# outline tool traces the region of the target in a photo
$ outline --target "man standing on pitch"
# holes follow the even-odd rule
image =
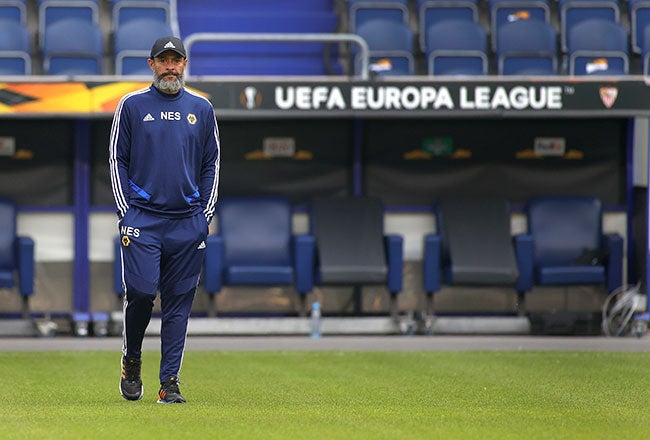
[[[178,384],[186,337],[187,325],[205,254],[205,242],[217,199],[220,150],[218,127],[212,106],[208,100],[184,87],[184,73],[187,63],[186,51],[180,39],[169,36],[158,39],[153,45],[148,63],[153,73],[152,86],[125,95],[118,104],[114,117],[110,137],[109,158],[112,186],[119,219],[124,296],[123,346],[122,350],[120,392],[126,400],[140,400],[143,394],[143,385],[140,377],[142,344],[146,328],[149,324],[156,295],[160,290],[161,318],[161,350],[159,403],[184,403]]]

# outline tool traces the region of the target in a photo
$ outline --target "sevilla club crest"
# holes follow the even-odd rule
[[[617,98],[618,94],[618,87],[606,86],[608,87],[601,87],[599,90],[599,94],[602,101],[606,108],[611,108],[614,104]]]

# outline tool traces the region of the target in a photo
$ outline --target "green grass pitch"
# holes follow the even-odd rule
[[[272,351],[266,352],[188,351],[184,359],[181,390],[189,402],[184,405],[161,405],[156,403],[159,352],[147,351],[143,357],[144,399],[133,403],[120,398],[118,387],[120,352],[47,352],[0,352],[0,371],[4,387],[0,413],[0,427],[4,439],[258,439],[589,439],[641,438],[650,426],[650,353],[505,351],[501,352],[426,352]]]

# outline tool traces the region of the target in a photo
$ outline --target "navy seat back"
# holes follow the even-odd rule
[[[602,205],[599,199],[586,196],[566,196],[564,197],[539,197],[531,199],[528,204],[528,231],[532,236],[535,244],[534,251],[534,256],[537,266],[549,266],[570,265],[587,251],[599,250],[602,245]]]
[[[487,73],[487,38],[485,30],[479,23],[463,20],[448,20],[434,24],[427,29],[426,40],[426,54],[428,66],[428,74],[433,75],[453,75],[457,74],[470,75],[483,75]]]
[[[46,26],[62,19],[73,18],[83,19],[89,21],[98,22],[98,15],[99,5],[98,0],[37,0],[38,5],[39,19]]]
[[[365,40],[368,45],[371,63],[386,59],[390,61],[392,67],[384,73],[387,75],[409,75],[414,73],[414,38],[412,30],[402,22],[382,19],[374,19],[366,21],[357,28],[356,34]],[[359,60],[355,60],[356,70],[359,71]]]
[[[58,21],[46,27],[43,50],[44,58],[44,70],[46,74],[89,75],[102,74],[103,46],[103,35],[99,26],[91,22],[71,18]]]
[[[550,23],[551,17],[549,0],[488,0],[488,9],[490,18],[491,38],[491,48],[496,51],[497,37],[499,29],[502,25],[515,22],[521,20],[536,20]]]
[[[367,21],[377,19],[408,24],[409,20],[408,0],[348,0],[349,31],[356,33],[358,28]]]
[[[554,28],[549,24],[543,21],[531,19],[529,20],[519,20],[504,24],[497,31],[497,54],[499,74],[513,74],[538,72],[545,74],[555,74],[557,67],[557,38]]]
[[[163,23],[170,24],[170,0],[112,0],[112,19],[113,29],[117,29],[118,27],[127,23],[133,20],[147,19],[159,21]]]
[[[305,296],[313,289],[314,238],[305,234],[292,235],[293,215],[292,204],[286,196],[259,196],[257,197],[227,197],[220,200],[217,206],[216,218],[219,232],[208,236],[206,240],[206,251],[204,269],[204,286],[212,301],[224,286],[292,286],[300,296],[300,315],[304,317],[306,310]],[[213,302],[208,314],[214,315]]]
[[[624,28],[618,24],[604,20],[595,19],[583,21],[572,28],[568,35],[569,53],[576,50],[627,51],[627,34]]]
[[[629,70],[628,37],[627,32],[624,27],[619,24],[606,20],[597,19],[583,20],[571,28],[567,39],[569,59],[569,71],[570,75],[611,74],[627,74]]]
[[[426,50],[426,30],[432,25],[442,21],[451,20],[461,20],[478,22],[479,18],[479,13],[478,0],[418,0],[417,4],[418,12],[418,28],[420,48],[424,51]]]
[[[576,25],[585,20],[597,19],[618,23],[620,22],[620,9],[618,0],[559,0],[558,3],[561,43],[561,47],[564,52],[568,52],[568,39],[572,28]]]
[[[154,19],[147,18],[141,19],[131,20],[115,29],[114,39],[115,71],[117,75],[149,75],[152,73],[147,63],[150,52],[151,42],[162,36],[173,34],[171,27],[164,22]]]
[[[42,48],[46,44],[44,40],[47,28],[51,25],[61,20],[75,19],[81,21],[85,21],[99,26],[99,7],[98,0],[38,0],[38,29],[39,43]]]
[[[16,268],[15,253],[14,249],[16,236],[16,206],[12,200],[5,198],[0,198],[0,271],[12,271]]]
[[[643,34],[643,38],[641,44],[641,56],[643,72],[644,75],[648,75],[650,71],[650,26],[647,26],[644,30]]]
[[[535,285],[554,286],[583,285],[604,285],[610,293],[622,285],[623,265],[623,237],[615,232],[606,233],[602,232],[602,204],[598,198],[591,196],[551,195],[534,197],[528,201],[526,210],[527,216],[528,232],[515,236],[515,243],[520,276],[517,282],[517,291],[522,293],[531,291]]]
[[[31,73],[31,59],[30,36],[29,29],[18,21],[0,18],[0,75],[25,75]]]
[[[0,288],[12,288],[18,285],[18,289],[23,298],[23,317],[28,317],[29,309],[27,297],[34,292],[35,261],[34,254],[35,245],[31,237],[23,237],[17,236],[17,210],[14,200],[4,197],[0,197]],[[13,275],[17,272],[17,278]]]
[[[261,198],[224,198],[218,203],[217,213],[219,221],[219,229],[224,241],[224,254],[225,266],[292,266],[291,243],[292,208],[288,199],[277,197],[265,199]]]
[[[23,25],[27,25],[27,11],[26,0],[2,0],[0,3],[0,18],[15,21]]]
[[[638,53],[642,53],[642,49],[644,34],[644,32],[650,24],[650,0],[628,0],[628,9],[630,24],[630,29],[632,48],[633,52]]]

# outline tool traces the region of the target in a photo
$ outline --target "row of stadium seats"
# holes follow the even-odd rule
[[[640,44],[643,37],[643,30],[650,21],[650,0],[629,0],[625,2],[617,0],[461,0],[454,1],[440,0],[347,0],[349,17],[349,30],[354,33],[360,24],[368,20],[379,18],[402,22],[408,24],[414,20],[418,29],[419,41],[422,52],[426,50],[426,33],[430,26],[444,20],[466,20],[480,22],[484,5],[488,26],[491,31],[491,48],[496,51],[496,32],[501,25],[521,19],[532,19],[544,21],[550,24],[557,23],[563,53],[568,50],[566,39],[572,26],[583,20],[593,18],[604,19],[618,23],[622,21],[621,9],[626,5],[627,13],[629,17],[633,51],[640,54]],[[411,17],[411,7],[416,9],[415,17]]]
[[[37,0],[38,34],[43,36],[46,26],[62,18],[81,18],[99,24],[99,12],[101,0]],[[169,0],[107,0],[110,4],[113,26],[117,27],[127,21],[136,18],[151,18],[169,22],[171,5]],[[27,26],[27,0],[0,0],[0,18],[19,22]]]
[[[646,72],[650,47],[650,0],[630,0],[629,4],[632,29],[639,34],[648,29],[648,43],[641,37],[631,38],[628,22],[621,19],[621,4],[616,0],[561,0],[556,3],[545,0],[347,0],[344,10],[337,10],[340,20],[339,32],[352,32],[362,37],[370,47],[374,70],[380,75],[458,75],[484,75],[490,73],[506,75],[554,75],[559,74],[582,75],[616,75]],[[192,73],[200,75],[251,74],[305,74],[277,64],[281,54],[295,58],[299,47],[310,54],[303,61],[311,63],[311,74],[329,74],[340,70],[338,52],[333,49],[325,58],[330,68],[323,65],[323,46],[296,43],[293,47],[274,51],[272,55],[262,53],[269,48],[261,44],[246,44],[245,58],[237,53],[243,45],[203,42],[193,56]],[[201,2],[191,0],[178,5],[179,24],[184,38],[198,32],[278,32],[270,23],[277,23],[272,8],[256,1],[253,12],[235,2],[226,2],[226,7],[205,11]],[[292,21],[307,24],[318,32],[333,32],[333,2],[325,0],[299,2],[285,0],[282,6],[296,15]],[[313,25],[313,16],[327,14],[330,21],[326,26]],[[349,71],[361,74],[359,59],[351,59]],[[298,26],[283,28],[289,32],[302,32]],[[255,70],[248,72],[241,62]],[[358,52],[352,47],[352,56]],[[302,5],[297,10],[294,3]]]
[[[225,197],[217,205],[218,233],[208,236],[203,279],[205,291],[213,298],[226,286],[293,286],[300,296],[303,310],[306,295],[317,286],[340,285],[383,285],[391,295],[391,313],[396,313],[395,298],[403,288],[403,237],[384,232],[384,211],[380,199],[373,197],[320,197],[310,201],[310,232],[296,235],[292,233],[292,204],[284,196],[264,197]],[[526,205],[527,232],[512,236],[509,204],[504,198],[458,199],[441,200],[436,210],[436,233],[425,234],[421,285],[429,300],[428,313],[432,312],[433,295],[444,285],[510,286],[519,293],[522,309],[524,295],[536,286],[601,285],[611,292],[621,285],[623,271],[623,238],[617,234],[604,234],[602,230],[602,202],[597,198],[585,196],[542,196],[531,198]],[[121,240],[115,237],[114,290],[122,295],[122,278],[119,260]]]
[[[33,73],[31,62],[37,54],[43,57],[42,72],[48,75],[85,75],[113,73],[120,75],[150,74],[146,61],[152,41],[161,35],[178,34],[174,4],[167,0],[110,0],[111,20],[110,34],[102,28],[98,20],[98,11],[104,3],[100,0],[39,0],[36,50],[32,50],[29,27],[25,23],[27,3],[23,0],[0,0],[0,75],[21,75]],[[221,0],[216,8],[206,8],[205,2],[180,1],[183,27],[192,31],[183,32],[183,37],[196,32],[221,32],[336,33],[340,17],[334,12],[332,0],[322,0],[267,2],[237,2]],[[323,45],[284,45],[281,49],[267,46],[261,53],[252,45],[240,44],[220,47],[220,57],[213,57],[211,48],[206,54],[199,44],[194,47],[192,65],[196,74],[211,74],[216,62],[220,74],[286,74],[291,70],[295,75],[342,74],[336,51],[332,55],[327,72],[321,70]],[[103,63],[105,47],[109,49],[114,70],[110,73]]]
[[[234,197],[222,199],[217,208],[219,232],[208,236],[204,275],[204,290],[212,297],[220,292],[224,286],[247,285],[292,285],[301,296],[303,312],[305,295],[317,285],[384,285],[391,296],[391,313],[397,313],[395,298],[403,288],[403,237],[384,233],[384,211],[380,199],[372,197],[323,197],[314,199],[310,205],[310,230],[309,234],[293,235],[293,208],[287,197],[268,197]],[[602,285],[610,292],[621,286],[623,263],[623,238],[617,234],[604,234],[602,230],[602,202],[597,198],[585,196],[544,196],[531,198],[526,205],[527,232],[511,237],[509,204],[505,199],[495,198],[441,200],[436,210],[436,232],[424,235],[422,282],[430,303],[427,312],[432,313],[433,296],[444,285],[510,285],[520,293],[520,299],[536,285]],[[23,299],[25,316],[29,316],[29,298],[34,292],[35,264],[34,239],[17,234],[17,207],[13,200],[2,196],[0,200],[0,222],[6,226],[0,233],[0,288],[16,288]],[[116,294],[123,294],[120,258],[121,237],[116,237],[113,281]]]
[[[557,48],[557,40],[554,28],[549,24],[539,20],[527,19],[504,23],[496,33],[496,48],[494,58],[497,62],[497,73],[501,75],[554,75],[558,74],[581,75],[599,74],[622,75],[630,73],[630,55],[627,44],[627,33],[623,27],[607,20],[595,19],[581,21],[571,28],[568,39],[566,55],[559,55]],[[425,38],[425,56],[428,75],[484,75],[488,73],[491,54],[484,29],[480,24],[471,21],[457,20],[445,20],[429,26]],[[406,24],[373,18],[358,27],[357,33],[367,41],[371,50],[372,62],[379,66],[380,74],[393,75],[411,75],[416,74],[412,32]],[[390,68],[382,71],[381,64],[387,60]],[[642,56],[647,59],[647,49]]]
[[[439,0],[362,0],[347,0],[345,12],[336,10],[333,0],[283,0],[271,3],[257,0],[245,3],[228,0],[220,0],[218,7],[206,8],[204,1],[192,0],[179,1],[175,12],[168,0],[110,0],[111,20],[110,45],[98,20],[101,0],[38,0],[38,21],[37,44],[44,74],[84,75],[115,73],[121,75],[150,74],[145,61],[151,43],[157,36],[174,33],[172,16],[177,15],[181,38],[203,32],[278,32],[294,34],[352,32],[364,38],[369,45],[373,69],[380,75],[484,75],[491,73],[506,75],[552,75],[629,74],[631,61],[638,61],[644,74],[648,74],[650,55],[650,0],[629,0],[630,33],[622,20],[618,0],[560,0],[552,7],[548,0],[484,0],[460,0],[452,2]],[[219,43],[200,41],[191,48],[191,67],[193,75],[327,75],[344,73],[347,55],[336,45],[321,43]],[[27,0],[0,0],[0,75],[31,75],[34,56],[29,28],[26,24]],[[109,72],[104,63],[104,47],[110,47],[114,68]],[[486,31],[480,6],[487,7],[490,26]],[[352,59],[348,70],[360,74],[358,59]],[[417,9],[417,32],[413,29],[411,9]]]
[[[453,2],[441,0],[417,0],[416,17],[411,17],[412,3],[407,0],[348,0],[350,28],[370,42],[375,61],[388,59],[393,67],[384,74],[415,74],[415,59],[420,51],[424,56],[426,73],[430,75],[458,74],[485,75],[493,61],[492,71],[499,74],[549,75],[630,74],[630,59],[639,53],[646,74],[650,40],[650,0],[629,0],[630,33],[621,17],[621,6],[617,0],[559,0],[556,4],[547,0],[488,0],[484,3],[477,0],[461,0]],[[390,29],[388,37],[383,29]]]
[[[37,0],[36,10],[37,14],[36,50],[42,57],[42,70],[45,75],[94,75],[106,73],[104,66],[104,51],[106,35],[99,21],[100,0]],[[110,0],[111,22],[115,63],[122,63],[120,52],[130,54],[135,50],[143,49],[145,44],[149,48],[153,37],[171,33],[171,6],[169,0]],[[26,0],[0,0],[0,75],[24,75],[33,73],[32,59],[36,55],[32,49],[31,34],[27,18],[28,5]],[[146,41],[142,41],[131,29],[139,27],[148,32]],[[124,73],[122,64],[116,72]]]

